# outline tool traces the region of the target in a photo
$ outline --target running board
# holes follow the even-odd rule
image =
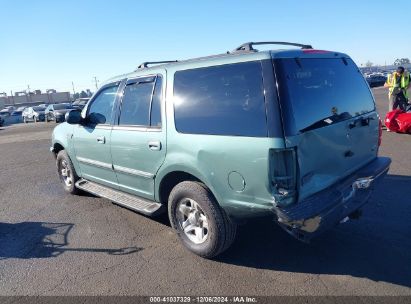
[[[149,200],[138,197],[127,193],[104,186],[84,179],[80,179],[75,185],[77,188],[95,195],[110,200],[114,203],[146,215],[152,216],[162,211],[162,204]]]

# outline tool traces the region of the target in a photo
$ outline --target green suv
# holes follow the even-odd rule
[[[235,237],[237,224],[249,218],[272,214],[279,225],[299,240],[306,241],[353,215],[367,202],[375,185],[388,172],[391,159],[377,156],[381,139],[381,124],[370,89],[354,62],[347,55],[336,52],[317,50],[308,45],[279,42],[250,42],[224,54],[181,61],[145,62],[133,72],[110,79],[96,92],[83,110],[74,110],[66,114],[66,122],[54,128],[51,150],[55,156],[59,176],[66,191],[73,194],[81,190],[109,199],[117,204],[147,215],[154,215],[167,210],[172,225],[185,247],[200,256],[211,258],[221,253],[231,245]],[[285,50],[258,51],[252,46],[260,44],[282,44],[297,47]]]

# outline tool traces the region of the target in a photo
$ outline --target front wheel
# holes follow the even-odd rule
[[[218,204],[210,191],[201,183],[189,181],[184,181],[175,186],[170,194],[168,202],[168,208],[169,218],[172,226],[176,231],[180,239],[185,247],[194,253],[205,258],[213,258],[227,249],[234,242],[236,231],[236,224],[232,222]]]
[[[69,193],[72,194],[76,194],[80,191],[76,188],[75,184],[79,179],[79,178],[69,157],[66,151],[64,150],[63,150],[58,153],[56,160],[56,162],[58,173],[58,174],[63,185],[64,190]]]

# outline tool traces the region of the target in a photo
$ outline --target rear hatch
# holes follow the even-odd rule
[[[332,53],[323,56],[301,53],[301,57],[273,58],[279,93],[279,97],[283,123],[286,147],[294,149],[297,163],[297,178],[298,202],[332,185],[355,171],[376,157],[378,151],[379,123],[379,117],[375,110],[375,103],[369,88],[358,68],[348,56]]]

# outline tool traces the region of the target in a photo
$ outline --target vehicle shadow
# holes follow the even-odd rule
[[[68,235],[75,224],[63,223],[29,222],[13,223],[4,223],[0,222],[0,260],[11,258],[27,259],[36,258],[49,258],[56,257],[65,252],[71,251],[80,252],[99,252],[111,255],[125,255],[135,253],[142,250],[142,248],[132,247],[115,249],[101,248],[66,248],[69,244],[68,239]]]
[[[340,275],[347,275],[411,287],[411,177],[407,176],[388,175],[375,190],[370,202],[363,210],[363,216],[358,220],[354,220],[340,225],[308,244],[301,243],[293,238],[275,224],[272,219],[256,219],[240,228],[236,241],[230,249],[218,258],[220,262],[262,269],[300,273]]]

